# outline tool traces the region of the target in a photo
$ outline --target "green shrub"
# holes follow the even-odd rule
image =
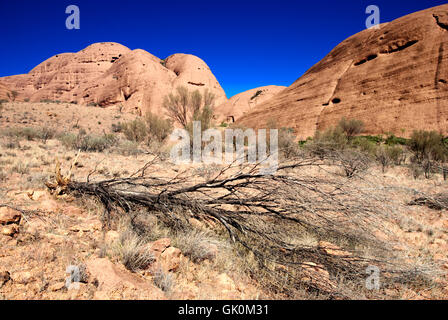
[[[346,118],[342,118],[338,123],[338,127],[345,133],[348,138],[349,139],[350,139],[355,136],[358,135],[364,131],[364,125],[363,121],[354,119],[347,120]]]
[[[364,137],[355,137],[352,142],[352,145],[357,148],[361,151],[371,156],[374,156],[377,151],[378,147],[378,144],[375,139],[371,139]]]
[[[305,149],[312,154],[322,158],[338,150],[342,150],[346,149],[349,145],[348,140],[346,135],[340,127],[333,127],[328,129],[323,132],[317,131],[314,136],[311,143],[307,143],[305,146]]]
[[[433,161],[445,161],[448,157],[448,150],[447,146],[444,142],[444,137],[439,133],[435,131],[414,131],[408,144],[409,148],[414,154],[414,161],[418,163],[422,163],[426,160]]]
[[[136,142],[142,142],[146,140],[147,136],[147,132],[148,130],[146,124],[143,120],[139,119],[136,119],[132,121],[127,123],[123,123],[122,125],[122,129],[125,136],[128,140]]]
[[[385,141],[385,144],[392,146],[396,145],[400,145],[404,146],[408,144],[409,140],[404,138],[398,137],[397,137],[394,135],[389,135]]]
[[[386,149],[389,156],[392,161],[395,165],[400,165],[404,163],[406,159],[406,156],[405,151],[402,146],[397,145],[393,145],[395,146],[388,146]]]
[[[435,131],[421,131],[414,131],[408,143],[408,146],[413,155],[411,159],[413,166],[422,168],[426,178],[430,178],[431,174],[440,166],[437,163],[445,162],[448,158],[448,147],[445,143],[444,137],[439,133]],[[415,167],[413,171],[416,171]]]
[[[373,136],[368,135],[366,136],[360,136],[356,137],[353,139],[354,141],[359,140],[365,140],[372,143],[379,144],[384,142],[384,140],[382,136],[381,135]]]

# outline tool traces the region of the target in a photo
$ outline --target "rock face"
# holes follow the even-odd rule
[[[273,85],[253,89],[243,92],[234,96],[227,101],[221,105],[215,108],[215,113],[216,117],[219,122],[223,121],[228,123],[232,123],[236,121],[244,115],[251,112],[255,107],[268,100],[272,98],[281,91],[287,87],[280,86],[274,86]]]
[[[262,128],[270,118],[277,119],[278,125],[294,128],[299,138],[304,139],[314,134],[316,130],[322,130],[334,125],[343,117],[363,120],[366,125],[367,134],[393,133],[408,137],[414,129],[436,130],[448,133],[448,5],[443,5],[405,16],[390,23],[382,24],[380,29],[365,30],[345,40],[293,84],[240,119],[241,124],[248,127]]]
[[[207,65],[200,59],[192,55],[176,54],[162,60],[141,49],[131,51],[126,47],[116,43],[95,43],[77,53],[65,53],[54,56],[37,66],[27,74],[0,78],[0,98],[9,90],[16,90],[19,94],[16,100],[21,101],[28,99],[32,102],[39,102],[43,100],[74,102],[81,104],[97,104],[103,107],[122,103],[124,111],[132,111],[139,114],[151,111],[157,113],[164,113],[161,107],[164,96],[172,92],[179,86],[185,86],[191,90],[199,89],[202,93],[206,88],[215,94],[216,105],[224,103],[227,99],[225,93]]]
[[[11,91],[4,85],[0,84],[0,100],[10,100],[11,95]]]

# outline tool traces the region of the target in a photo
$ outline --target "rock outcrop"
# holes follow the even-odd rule
[[[59,54],[45,61],[26,74],[0,78],[0,98],[5,90],[13,90],[18,92],[17,102],[28,99],[32,102],[37,102],[49,100],[54,101],[72,102],[89,105],[98,105],[104,107],[122,103],[124,111],[132,111],[139,114],[151,111],[159,114],[163,112],[161,108],[164,96],[172,92],[179,86],[185,86],[191,90],[199,89],[201,92],[208,88],[215,96],[217,106],[227,101],[225,93],[207,65],[197,57],[185,54],[175,54],[164,60],[160,59],[141,49],[132,50],[117,43],[95,43],[77,53],[67,53]]]
[[[10,100],[11,98],[11,94],[12,94],[11,90],[10,90],[4,85],[0,84],[0,100]]]
[[[304,139],[314,134],[316,130],[322,130],[334,125],[343,117],[363,120],[366,125],[367,134],[393,133],[406,136],[416,129],[433,130],[448,132],[448,5],[443,5],[402,17],[392,22],[380,25],[380,29],[371,29],[365,30],[345,40],[289,87],[271,99],[263,103],[239,120],[243,126],[261,128],[272,118],[276,119],[279,125],[293,128],[300,139]]]
[[[260,87],[243,92],[232,97],[229,100],[215,108],[215,113],[216,117],[219,122],[223,121],[228,123],[232,123],[236,121],[244,115],[252,111],[255,107],[268,100],[272,98],[281,91],[287,87],[277,86],[272,85],[270,86]]]

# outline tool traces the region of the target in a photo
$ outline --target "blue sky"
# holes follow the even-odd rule
[[[92,43],[109,41],[118,42],[132,49],[142,48],[163,59],[174,53],[187,53],[197,55],[208,64],[229,97],[246,90],[265,85],[281,85],[288,86],[322,58],[341,41],[365,28],[365,10],[368,5],[378,5],[381,11],[381,22],[387,22],[409,13],[447,3],[439,0],[316,0],[312,1],[290,0],[224,0],[171,0],[167,1],[139,0],[34,0],[18,0],[10,1],[0,0],[0,25],[2,47],[0,51],[0,76],[26,73],[39,63],[58,53],[78,51]],[[73,4],[79,6],[81,13],[81,30],[69,30],[65,28],[66,7]]]

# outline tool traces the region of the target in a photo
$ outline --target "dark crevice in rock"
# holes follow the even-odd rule
[[[368,57],[361,60],[355,63],[354,65],[357,66],[361,65],[369,61],[376,59],[379,56],[376,54],[372,54],[368,56]]]
[[[434,81],[435,85],[435,89],[438,89],[439,87],[440,80],[441,68],[442,63],[444,54],[444,49],[443,42],[442,42],[439,47],[438,58],[436,72]]]
[[[389,54],[397,52],[402,51],[414,45],[420,41],[417,40],[411,40],[406,42],[400,41],[398,41],[388,46],[389,47],[380,53]]]
[[[205,86],[205,84],[201,83],[188,82],[188,84],[196,86]]]
[[[124,94],[124,97],[125,101],[128,101],[129,99],[132,95],[133,94]]]
[[[447,80],[443,79],[439,79],[439,82],[445,84],[447,84],[448,82]]]
[[[437,14],[433,14],[433,16],[435,19],[438,26],[443,29],[448,31],[448,23],[447,19],[446,21],[441,21],[441,17]]]

